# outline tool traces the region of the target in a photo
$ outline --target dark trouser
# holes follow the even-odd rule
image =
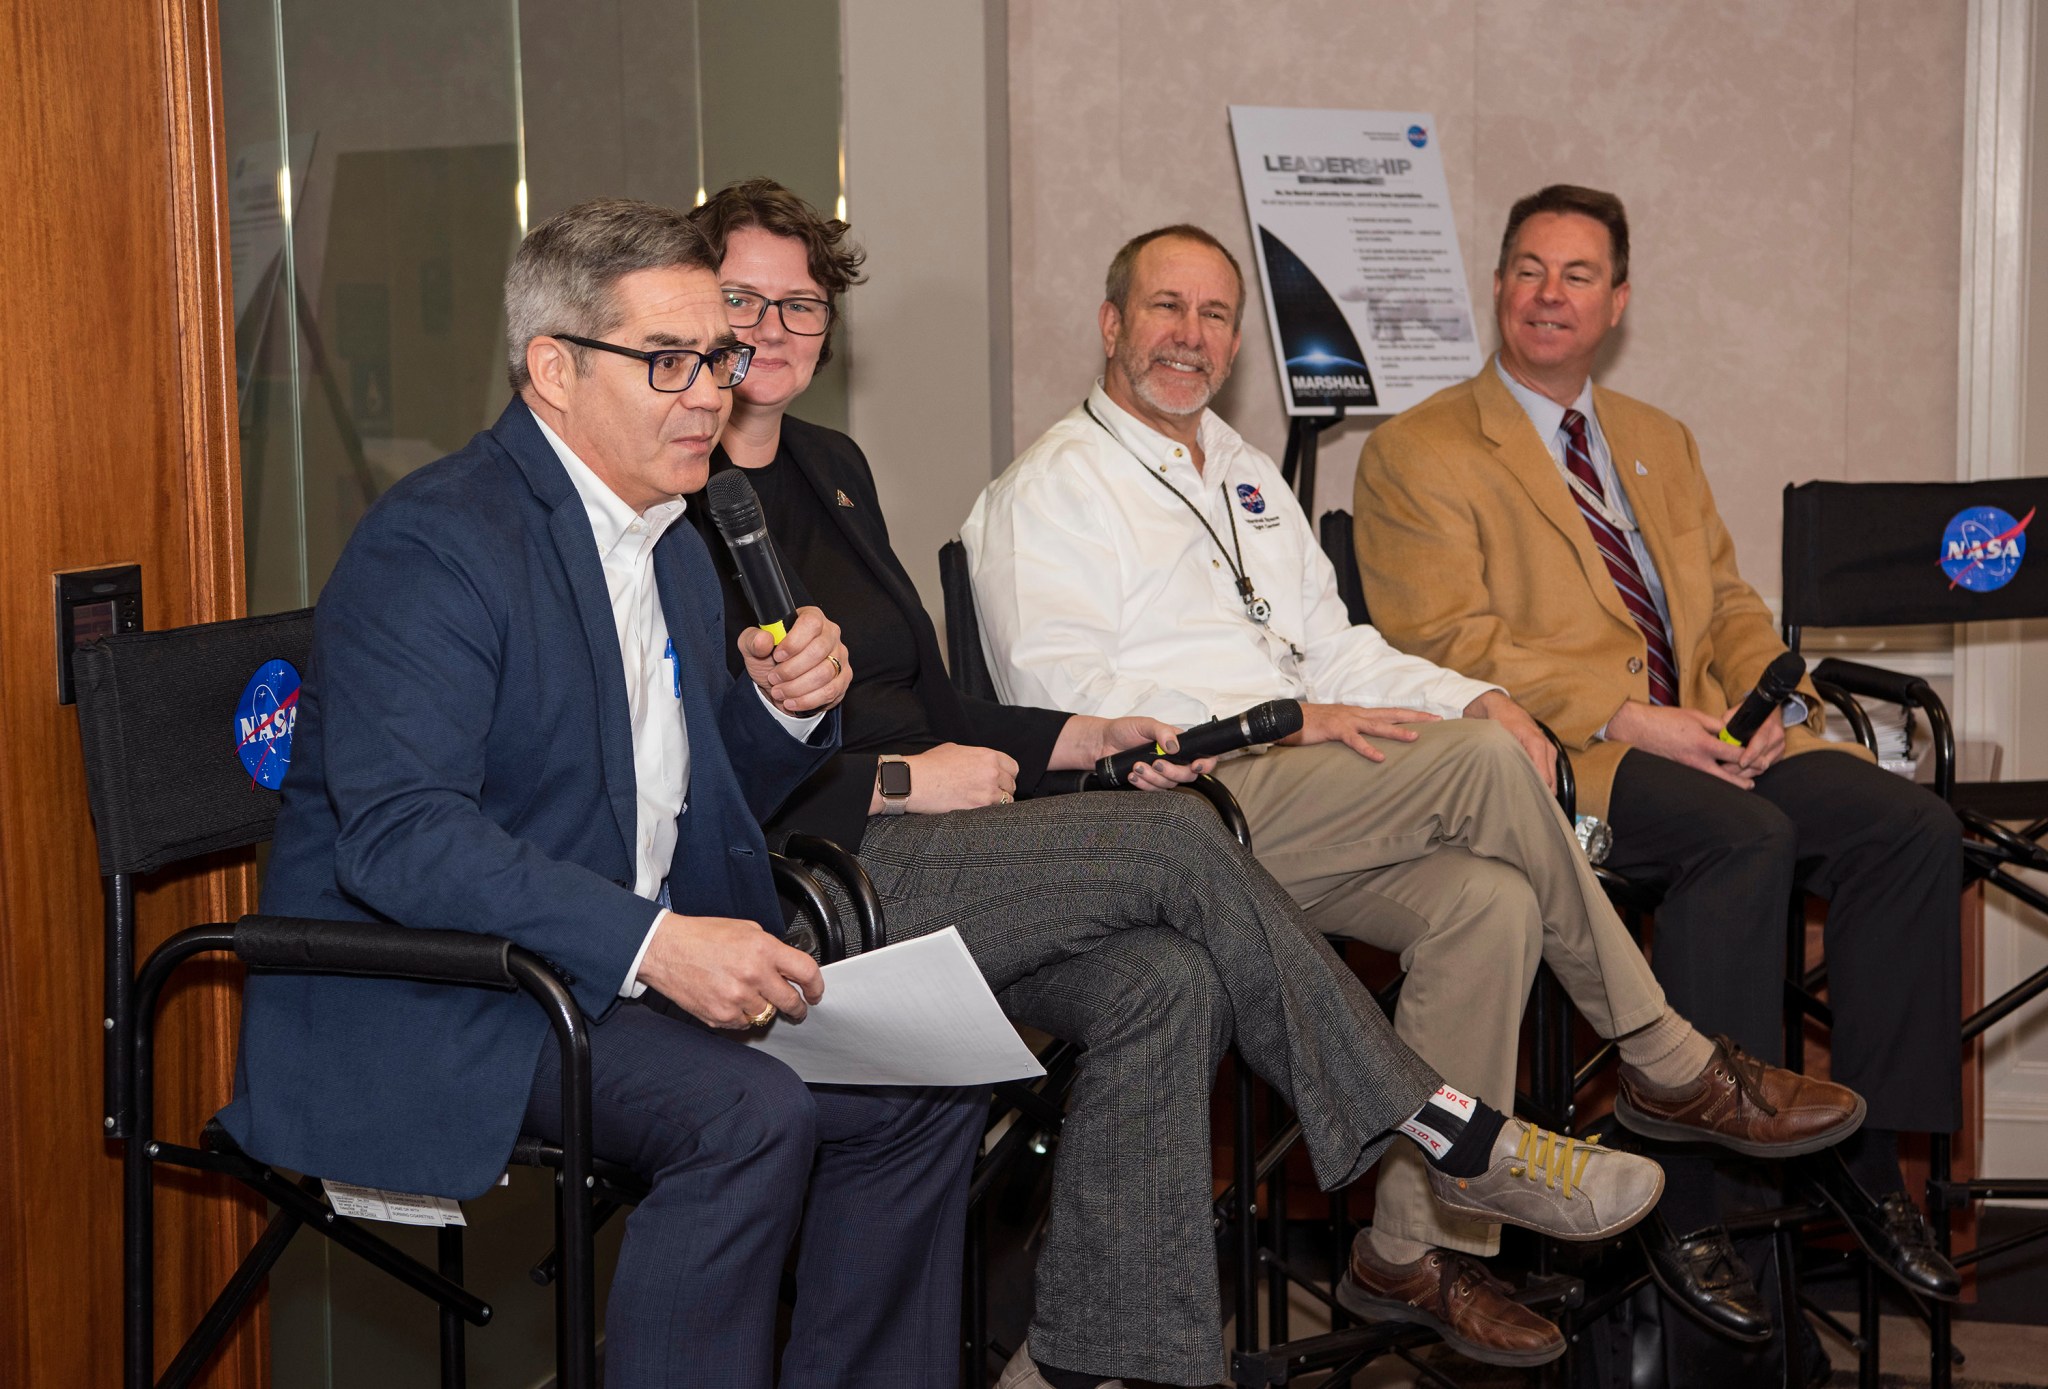
[[[779,1381],[785,1386],[945,1389],[957,1383],[960,1276],[966,1185],[987,1110],[982,1091],[807,1087],[788,1067],[702,1025],[627,1002],[591,1030],[594,1153],[629,1167],[650,1182],[649,1195],[630,1213],[606,1311],[605,1381],[609,1389],[765,1389],[771,1382],[779,1280],[792,1239],[801,1234],[797,1307]],[[559,1065],[552,1043],[543,1046],[525,1120],[528,1131],[558,1140]]]
[[[1636,749],[1620,762],[1609,807],[1615,843],[1606,866],[1627,877],[1658,882],[1666,893],[1657,913],[1652,963],[1672,1005],[1705,1034],[1726,1033],[1757,1057],[1781,1060],[1783,1029],[1781,992],[1755,987],[1759,971],[1775,976],[1783,962],[1789,896],[1795,885],[1830,902],[1825,931],[1833,1078],[1867,1098],[1867,1125],[1877,1129],[1949,1132],[1960,1126],[1960,828],[1951,811],[1929,791],[1852,756],[1824,749],[1786,759],[1764,773],[1749,792],[1680,764]]]
[[[1397,1038],[1369,994],[1305,919],[1291,897],[1230,836],[1210,807],[1193,795],[1089,793],[946,814],[871,819],[859,852],[883,899],[892,942],[954,925],[1007,1011],[1088,1046],[1062,1138],[1029,1338],[1033,1356],[1068,1370],[1181,1384],[1213,1383],[1223,1368],[1208,1145],[1209,1092],[1218,1054],[1233,1036],[1244,1064],[1278,1090],[1298,1115],[1318,1182],[1332,1190],[1361,1176],[1440,1079]]]

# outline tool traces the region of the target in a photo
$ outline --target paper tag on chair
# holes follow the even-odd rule
[[[459,1202],[448,1198],[392,1191],[323,1179],[322,1183],[332,1209],[340,1216],[420,1226],[467,1226]]]

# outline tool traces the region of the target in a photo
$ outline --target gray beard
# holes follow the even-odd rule
[[[1223,374],[1206,378],[1204,390],[1198,402],[1186,409],[1176,404],[1170,404],[1158,398],[1152,389],[1149,372],[1136,372],[1131,369],[1132,363],[1120,357],[1119,362],[1131,384],[1132,392],[1147,406],[1163,414],[1181,417],[1201,414],[1213,399],[1228,376],[1227,369]]]

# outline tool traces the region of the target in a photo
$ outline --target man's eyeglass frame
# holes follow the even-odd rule
[[[649,388],[661,393],[677,394],[689,391],[703,367],[717,358],[730,357],[736,359],[732,380],[720,386],[714,370],[713,382],[718,389],[729,390],[737,386],[746,376],[754,351],[752,346],[744,344],[728,344],[705,351],[683,348],[665,348],[643,351],[599,340],[566,334],[550,334],[553,338],[587,348],[604,351],[639,360],[646,364]],[[680,357],[692,359],[688,373],[680,386],[669,388],[659,387],[654,380],[658,359]]]

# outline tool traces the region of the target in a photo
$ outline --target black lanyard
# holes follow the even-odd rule
[[[1226,501],[1226,513],[1230,520],[1234,553],[1224,547],[1220,537],[1200,510],[1161,473],[1155,473],[1152,467],[1093,411],[1091,402],[1084,400],[1083,407],[1089,416],[1140,465],[1142,472],[1160,485],[1193,514],[1210,536],[1232,573],[1240,600],[1249,619],[1262,626],[1271,620],[1271,605],[1258,595],[1243,563],[1240,537],[1231,506],[1227,481],[1218,483]]]

